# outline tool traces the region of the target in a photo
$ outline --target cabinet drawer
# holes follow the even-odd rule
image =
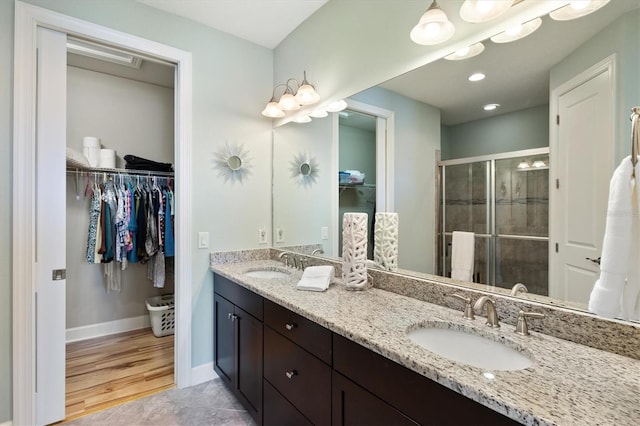
[[[271,385],[268,381],[264,380],[264,388],[263,392],[264,398],[263,422],[264,426],[311,426],[312,424],[287,400]]]
[[[485,425],[514,425],[518,423],[425,377],[337,334],[333,334],[334,369],[377,396],[419,423],[425,425],[458,425],[462,424]]]
[[[264,302],[264,320],[266,324],[281,334],[304,348],[328,364],[331,364],[331,351],[332,345],[331,332],[327,329],[277,304],[265,299]]]
[[[268,327],[264,327],[264,377],[313,424],[320,425],[327,425],[331,423],[331,368],[319,359]]]
[[[214,274],[214,291],[259,320],[263,320],[263,298],[249,290],[218,274]]]

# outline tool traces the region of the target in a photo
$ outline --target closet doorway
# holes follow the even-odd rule
[[[83,160],[88,156],[89,168],[67,163],[66,240],[66,380],[65,419],[71,419],[172,387],[174,383],[174,267],[175,249],[173,238],[175,216],[171,207],[180,194],[173,191],[173,173],[165,171],[132,171],[123,158],[130,155],[166,164],[174,164],[174,98],[175,64],[154,60],[106,45],[67,37],[67,98],[67,149]],[[98,253],[100,244],[106,248],[118,243],[104,242],[103,235],[92,232],[100,218],[94,207],[101,205],[100,198],[117,207],[117,214],[113,209],[111,230],[114,238],[118,232],[118,214],[126,225],[126,243],[120,245],[109,263]],[[165,310],[151,312],[157,322],[152,331],[146,302]],[[98,143],[101,150],[90,147]]]
[[[64,154],[66,142],[66,36],[71,33],[76,37],[118,47],[151,58],[161,58],[175,64],[175,109],[174,124],[176,191],[180,196],[175,205],[176,218],[175,311],[178,320],[175,330],[175,368],[174,381],[179,388],[191,385],[191,272],[190,205],[191,187],[189,174],[191,138],[191,53],[17,1],[15,7],[15,56],[13,172],[13,234],[21,237],[13,239],[13,419],[15,424],[39,424],[55,422],[64,418],[65,273],[65,249],[55,249],[56,241],[64,241],[65,225],[51,226],[65,222],[65,183]],[[62,236],[58,239],[47,238],[47,231],[59,232],[61,228]],[[40,44],[41,33],[49,33],[46,43]],[[62,206],[57,202],[48,205],[49,200],[61,200]]]

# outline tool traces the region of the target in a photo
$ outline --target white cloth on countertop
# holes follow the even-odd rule
[[[331,281],[335,275],[334,267],[329,265],[325,265],[321,266],[310,266],[305,269],[301,278],[296,287],[296,288],[300,290],[321,291],[325,291],[329,286]]]

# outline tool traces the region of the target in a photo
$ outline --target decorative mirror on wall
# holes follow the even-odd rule
[[[308,153],[298,153],[290,163],[291,177],[294,179],[298,180],[299,185],[305,186],[309,186],[316,182],[319,175],[319,168],[316,160]]]
[[[214,154],[214,166],[218,172],[218,176],[224,178],[225,183],[229,181],[241,183],[246,180],[251,173],[250,169],[251,167],[249,156],[249,151],[244,148],[242,144],[227,144]]]

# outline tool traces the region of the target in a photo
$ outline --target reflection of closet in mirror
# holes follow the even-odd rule
[[[339,215],[338,226],[340,227],[338,248],[340,257],[342,253],[342,235],[341,231],[343,214],[349,212],[359,212],[368,214],[368,223],[367,227],[368,235],[367,258],[373,259],[373,221],[376,209],[376,117],[350,110],[346,110],[339,113],[339,129],[338,133],[339,157],[338,161],[339,169]]]
[[[548,147],[472,158],[444,161],[440,164],[441,196],[439,215],[439,237],[438,266],[440,275],[450,276],[452,231],[466,231],[475,233],[474,282],[509,288],[517,282],[524,282],[535,294],[548,295],[548,256],[549,152]]]

